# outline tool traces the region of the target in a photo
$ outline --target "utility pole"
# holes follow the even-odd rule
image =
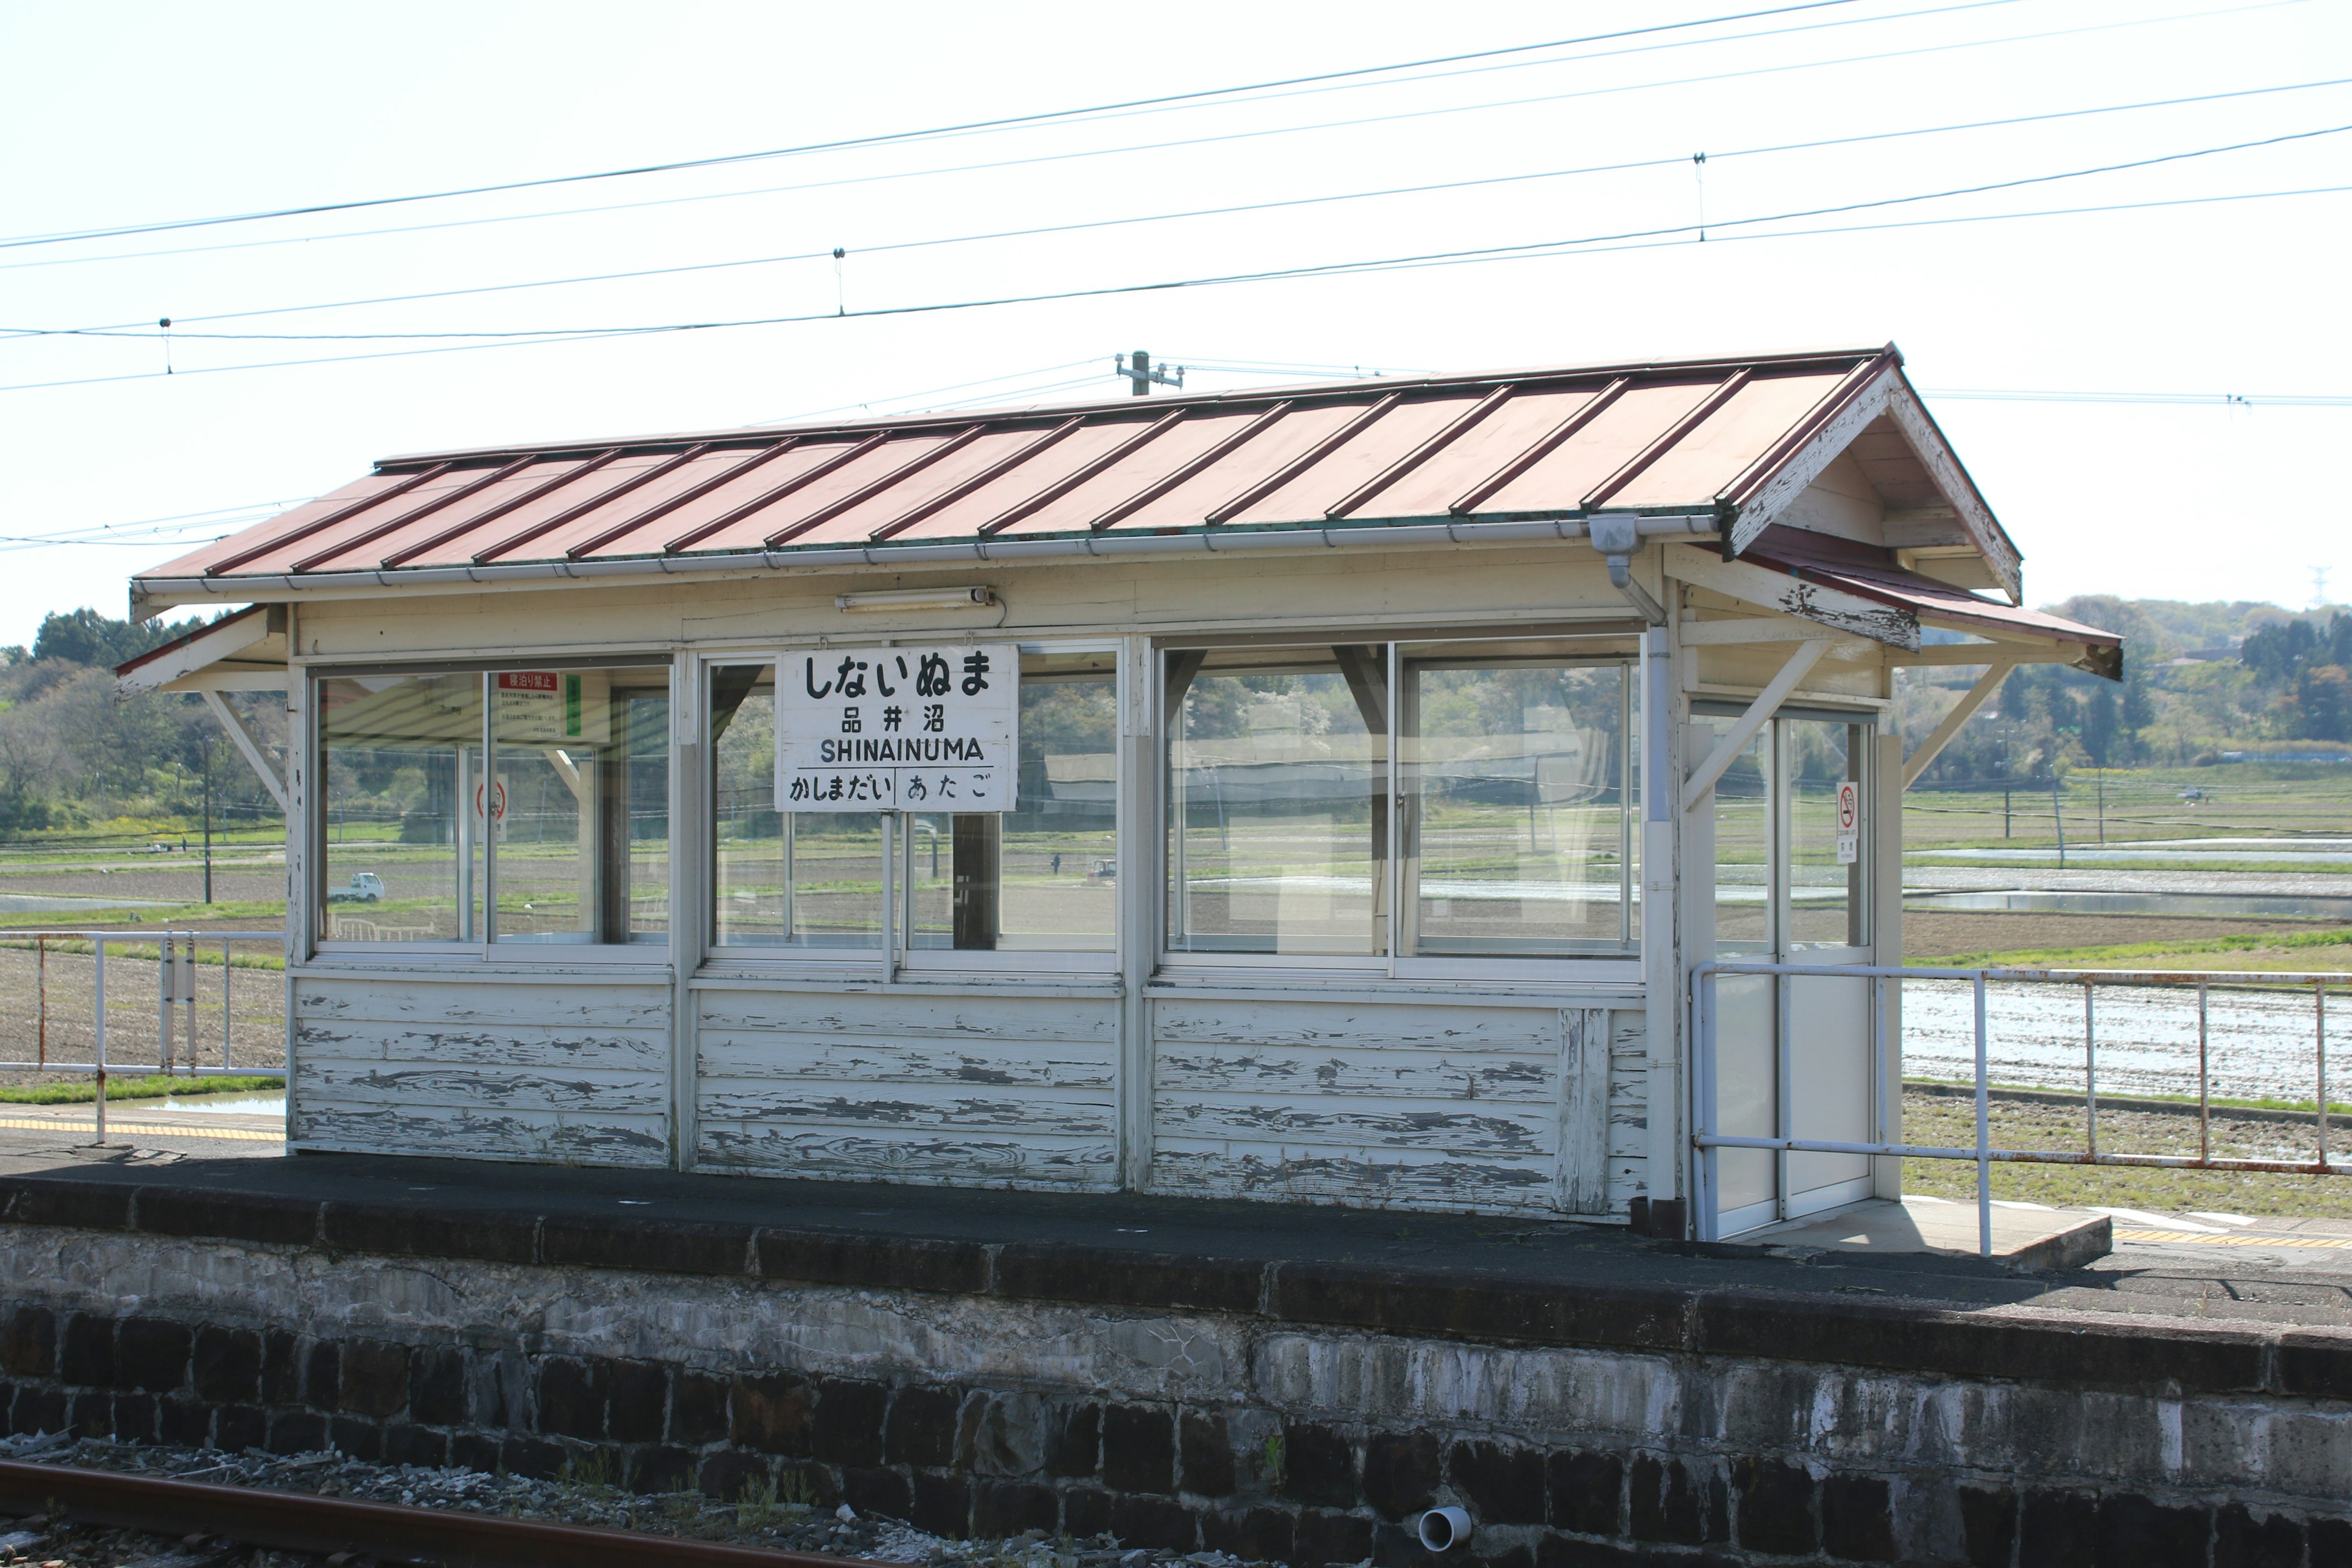
[[[1149,352],[1139,350],[1130,354],[1121,354],[1115,358],[1115,373],[1129,379],[1131,396],[1148,396],[1153,384],[1168,386],[1181,390],[1186,367],[1177,366],[1172,372],[1165,367],[1153,364]]]

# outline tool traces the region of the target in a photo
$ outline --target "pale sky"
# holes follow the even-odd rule
[[[377,457],[415,449],[776,422],[830,409],[906,410],[996,390],[1015,403],[1116,394],[1111,355],[1138,346],[1172,363],[1447,372],[1891,340],[2025,556],[2029,603],[2084,593],[2309,604],[2318,566],[2352,599],[2344,456],[2352,447],[2352,332],[2343,288],[2352,195],[2339,192],[1930,226],[1923,220],[2352,186],[2352,34],[2345,0],[1856,0],[1739,21],[1169,109],[452,200],[0,249],[0,329],[127,328],[132,338],[0,338],[0,534],[12,541],[205,513],[238,521],[353,479]],[[12,0],[0,9],[0,240],[574,174],[971,122],[1770,9],[1773,0],[1622,4],[770,5],[99,5]],[[202,520],[138,543],[0,545],[0,642],[27,641],[44,612],[88,604],[121,615],[127,576],[227,527]],[[896,315],[853,312],[1657,231],[1579,254]],[[844,319],[211,374],[215,366],[432,347],[375,335],[593,329],[831,312]],[[1629,163],[1614,172],[895,250],[902,243]],[[806,260],[205,322],[236,312],[775,256]],[[1984,401],[1937,395],[1965,389],[2250,395],[2253,406]],[[2228,92],[2238,98],[1787,152],[1751,149]],[[1889,201],[2186,153],[2163,163],[1934,200]],[[1270,384],[1273,375],[1195,370],[1187,390]],[[1859,224],[1905,226],[1780,239],[1742,234]],[[1862,211],[1756,226],[1739,220],[1854,205]],[[2263,406],[2263,396],[2337,398],[2339,406]],[[202,339],[205,332],[299,334],[287,341]],[[472,223],[627,203],[627,210]]]

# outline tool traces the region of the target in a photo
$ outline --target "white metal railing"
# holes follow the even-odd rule
[[[97,1092],[95,1142],[105,1142],[108,1080],[107,963],[109,946],[153,945],[158,952],[158,1059],[153,1068],[117,1066],[114,1076],[289,1077],[291,1066],[282,1044],[276,1065],[235,1065],[231,984],[233,943],[241,941],[285,942],[284,931],[203,931],[165,929],[149,931],[0,929],[0,943],[34,942],[37,950],[37,1053],[34,1060],[0,1060],[0,1069],[93,1075]],[[47,959],[55,942],[89,942],[94,953],[92,1060],[85,1062],[49,1061]],[[196,1014],[200,942],[219,942],[222,1005],[221,1066],[210,1068],[197,1064]],[[184,1068],[175,1060],[181,1028],[175,1025],[175,1012],[183,1017],[188,1057]]]
[[[1720,1200],[1717,1152],[1727,1148],[1772,1151],[1781,1154],[1775,1189],[1786,1202],[1790,1152],[1970,1161],[1976,1165],[1979,1254],[1991,1255],[1990,1167],[1996,1162],[2352,1175],[2352,1164],[2334,1161],[2328,1146],[2328,1093],[2326,1041],[2327,992],[2352,991],[2352,973],[2074,970],[2022,968],[1928,968],[1723,962],[1699,963],[1692,970],[1692,1144],[1697,1152],[1694,1210],[1699,1240],[1719,1240]],[[1870,983],[1873,1064],[1885,1062],[1886,984],[1913,980],[1967,981],[1973,988],[1975,1143],[1969,1148],[1885,1142],[1884,1094],[1872,1094],[1874,1142],[1801,1139],[1792,1136],[1790,985],[1775,981],[1777,1025],[1772,1034],[1775,1136],[1751,1137],[1719,1132],[1717,982],[1724,975],[1840,978]],[[2314,1005],[2313,1055],[2316,1129],[2315,1158],[2308,1162],[2212,1156],[2209,1002],[2213,990],[2278,992],[2309,989]],[[2097,1058],[2095,989],[2102,985],[2196,989],[2199,1152],[2194,1156],[2102,1152],[2096,1143]],[[1987,985],[1993,981],[2080,985],[2083,996],[2087,1145],[2083,1152],[1997,1148],[1990,1141]]]

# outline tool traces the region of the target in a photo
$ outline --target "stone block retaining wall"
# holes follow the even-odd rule
[[[563,1236],[552,1220],[474,1236],[381,1230],[377,1251],[333,1244],[327,1214],[196,1216],[244,1238],[179,1235],[189,1216],[124,1210],[0,1225],[0,1406],[10,1427],[287,1451],[331,1445],[370,1458],[607,1477],[625,1486],[849,1502],[948,1535],[1110,1531],[1130,1545],[1210,1547],[1300,1564],[1429,1563],[1409,1533],[1419,1510],[1458,1502],[1478,1523],[1461,1561],[1529,1568],[1627,1563],[1931,1563],[2352,1568],[2352,1337],[2324,1331],[2190,1332],[1748,1293],[1539,1292],[1344,1268],[1090,1256],[1088,1249],[862,1240],[763,1230]]]

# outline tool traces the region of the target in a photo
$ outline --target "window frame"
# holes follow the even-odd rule
[[[676,950],[677,913],[676,889],[678,820],[676,710],[679,701],[681,665],[674,649],[622,654],[535,656],[523,652],[427,660],[305,661],[300,668],[305,712],[302,750],[314,790],[305,806],[303,841],[309,863],[302,881],[308,902],[306,963],[382,966],[409,960],[427,961],[432,967],[522,965],[555,969],[593,964],[667,971]],[[484,843],[484,932],[469,940],[373,942],[327,937],[330,828],[328,752],[320,685],[337,679],[474,675],[482,682],[482,743],[485,755],[494,759],[496,709],[490,699],[489,677],[503,671],[538,669],[562,671],[656,668],[664,670],[671,721],[665,726],[667,741],[669,928],[647,940],[621,942],[497,941],[495,839]]]
[[[705,744],[698,773],[700,865],[705,868],[697,947],[700,970],[819,979],[936,980],[955,978],[1045,979],[1063,977],[1111,980],[1118,974],[1127,935],[1124,900],[1115,889],[1109,945],[1097,949],[1033,947],[992,951],[913,947],[911,889],[916,835],[907,828],[907,818],[940,813],[884,813],[884,941],[872,946],[822,949],[720,943],[717,939],[717,747]],[[698,651],[695,656],[698,726],[707,735],[711,669],[726,666],[769,666],[794,653],[841,645],[849,639],[835,635],[826,638],[795,637],[756,647]],[[1130,679],[1123,639],[1108,637],[1015,638],[1021,657],[1079,654],[1109,656],[1115,705],[1124,713]],[[1115,823],[1131,808],[1129,748],[1113,735]],[[896,633],[855,640],[883,646],[945,640],[942,637]],[[987,635],[959,629],[945,637],[978,643]]]
[[[1566,664],[1615,666],[1622,670],[1629,729],[1622,738],[1626,773],[1642,786],[1641,736],[1652,718],[1643,711],[1640,626],[1612,620],[1522,626],[1325,627],[1229,636],[1173,634],[1153,639],[1150,649],[1152,819],[1148,838],[1155,856],[1154,973],[1171,980],[1208,981],[1220,973],[1235,978],[1282,972],[1334,979],[1641,984],[1645,978],[1642,917],[1637,905],[1623,913],[1631,951],[1532,955],[1402,954],[1401,904],[1407,884],[1404,864],[1403,674],[1406,646],[1454,645],[1492,649],[1507,645],[1633,639],[1629,652],[1566,657]],[[1174,867],[1166,849],[1173,800],[1169,784],[1176,714],[1166,704],[1168,658],[1181,652],[1322,647],[1339,644],[1382,646],[1388,692],[1388,797],[1383,895],[1388,914],[1383,951],[1368,954],[1216,952],[1171,947],[1168,911]],[[1643,845],[1638,805],[1631,797],[1621,802],[1620,844]],[[1631,891],[1638,900],[1643,879],[1634,875]]]

